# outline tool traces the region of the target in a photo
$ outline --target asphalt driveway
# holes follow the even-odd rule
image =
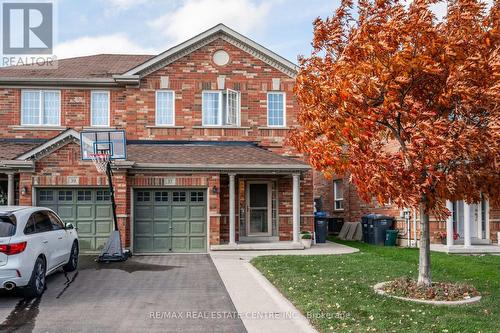
[[[0,332],[195,332],[246,332],[242,322],[235,314],[235,308],[209,256],[205,255],[185,255],[134,257],[124,263],[98,264],[93,261],[94,257],[80,256],[80,267],[78,271],[66,275],[60,271],[47,278],[48,288],[40,299],[25,300],[12,292],[0,292]]]

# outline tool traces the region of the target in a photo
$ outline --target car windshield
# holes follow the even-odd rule
[[[0,216],[0,237],[10,237],[14,235],[16,230],[16,227],[15,218],[14,218],[10,216]]]

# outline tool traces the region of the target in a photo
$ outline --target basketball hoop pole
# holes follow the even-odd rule
[[[111,161],[108,161],[106,167],[106,172],[107,176],[111,202],[113,219],[114,225],[114,230],[117,231],[119,230],[118,227],[116,211],[116,205],[114,192],[114,188],[112,178],[112,174]]]
[[[130,256],[129,252],[124,253],[121,243],[121,237],[120,232],[118,227],[116,211],[116,206],[112,176],[111,160],[106,161],[106,172],[108,183],[112,211],[114,226],[114,230],[111,235],[97,260],[99,262],[121,261],[125,261]]]

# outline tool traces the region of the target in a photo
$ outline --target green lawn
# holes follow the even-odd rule
[[[486,332],[500,332],[500,256],[464,256],[433,253],[431,259],[433,280],[439,281],[458,281],[474,285],[483,295],[481,302],[475,305],[453,307],[433,306],[401,301],[376,295],[371,287],[378,282],[387,281],[400,276],[417,277],[418,251],[414,249],[379,247],[356,242],[343,242],[336,240],[336,242],[359,248],[361,252],[347,255],[315,256],[268,256],[253,258],[252,263],[304,314],[309,317],[313,325],[322,332]]]

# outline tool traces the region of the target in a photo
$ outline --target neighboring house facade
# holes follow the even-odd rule
[[[500,207],[492,205],[484,198],[480,203],[468,204],[463,201],[447,202],[447,208],[453,213],[447,221],[442,221],[431,216],[430,224],[431,242],[436,243],[441,243],[440,234],[447,238],[443,241],[448,245],[485,245],[497,242],[500,229]],[[359,196],[355,185],[349,181],[348,177],[336,177],[327,180],[320,172],[314,171],[314,196],[316,203],[321,202],[322,210],[327,211],[331,217],[341,218],[346,222],[352,222],[361,221],[361,217],[371,213],[387,215],[396,218],[396,228],[400,230],[399,236],[404,245],[408,237],[408,227],[402,211],[394,204],[380,205],[375,198],[369,204],[362,200]],[[420,230],[418,212],[410,211],[410,239],[414,239],[415,232],[419,240]],[[415,231],[414,225],[418,226]]]
[[[296,125],[297,104],[292,94],[297,66],[222,24],[217,26],[156,56],[142,55],[100,55],[60,60],[57,69],[0,68],[0,198],[4,192],[9,204],[49,206],[54,209],[67,221],[78,227],[83,251],[97,251],[106,240],[112,226],[106,178],[97,173],[92,163],[81,160],[79,133],[84,130],[125,130],[127,139],[127,160],[115,162],[113,174],[118,210],[118,221],[124,244],[136,253],[205,252],[211,247],[241,248],[242,244],[260,242],[286,244],[291,248],[300,248],[299,231],[313,229],[313,174],[303,156],[284,142],[289,130]]]

